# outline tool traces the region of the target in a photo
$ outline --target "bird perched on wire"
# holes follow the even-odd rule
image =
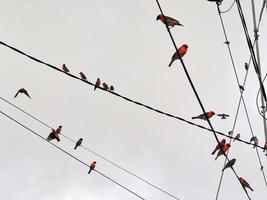
[[[62,69],[65,73],[69,73],[70,72],[68,68],[67,68],[65,64],[62,65]]]
[[[215,159],[216,161],[218,157],[222,155],[228,151],[231,145],[228,143],[226,144],[225,144],[223,148],[219,150],[219,153],[218,151],[216,158]]]
[[[242,93],[244,90],[245,90],[243,86],[241,85],[239,85],[239,87]]]
[[[233,131],[229,131],[228,134],[228,135],[232,136],[233,135]]]
[[[251,189],[249,190],[254,191],[249,184],[244,178],[240,177],[239,176],[239,180],[243,188],[245,189],[245,187]]]
[[[104,81],[102,85],[105,90],[109,90],[109,87]]]
[[[227,119],[225,118],[229,117],[229,115],[224,113],[220,114],[218,114],[216,115],[222,118],[220,119]]]
[[[52,129],[52,131],[47,138],[48,141],[50,141],[54,139],[55,139],[59,142],[60,141],[59,134],[61,132],[62,126],[61,125],[55,130],[56,129]]]
[[[87,80],[87,78],[83,72],[81,72],[79,73],[82,80]]]
[[[94,89],[95,91],[97,87],[98,88],[101,84],[101,82],[100,78],[96,78],[98,79],[96,80]]]
[[[236,160],[235,158],[233,159],[232,159],[226,164],[222,170],[223,171],[227,168],[229,168],[233,166],[235,164]]]
[[[114,90],[114,86],[112,84],[109,89],[109,90],[113,92]]]
[[[254,147],[255,149],[258,144],[259,142],[257,137],[254,141],[253,149]]]
[[[184,44],[178,48],[178,52],[177,50],[173,55],[171,59],[171,63],[170,61],[169,66],[170,68],[172,64],[175,60],[179,59],[179,54],[181,59],[186,53],[188,48],[188,45],[186,44]]]
[[[234,143],[235,140],[239,140],[241,135],[240,134],[239,132],[235,137],[233,141]]]
[[[249,67],[248,63],[245,63],[245,69],[248,70],[249,68]]]
[[[175,19],[168,16],[165,16],[161,14],[159,14],[156,19],[157,20],[159,20],[163,23],[169,27],[174,27],[175,25],[179,26],[183,26],[179,21]]]
[[[219,150],[220,150],[220,146],[223,148],[226,142],[226,141],[227,140],[223,139],[219,142],[219,145],[218,143],[216,147],[215,147],[214,151],[212,151],[211,155],[214,155],[218,149]]]
[[[96,161],[93,161],[90,165],[88,173],[89,175],[93,169],[94,170],[96,165]]]
[[[74,150],[78,149],[76,148],[81,145],[83,140],[83,138],[80,138],[76,143],[74,149]]]
[[[255,142],[256,139],[257,141],[257,137],[256,136],[252,136],[250,140],[250,143]]]
[[[191,118],[193,119],[200,119],[207,120],[205,114],[204,113],[197,116]],[[208,118],[209,119],[216,114],[214,113],[216,112],[210,111],[206,113],[206,114]]]
[[[17,97],[19,93],[20,93],[24,94],[30,98],[31,98],[26,89],[24,88],[22,88],[18,90],[14,97],[15,99]]]

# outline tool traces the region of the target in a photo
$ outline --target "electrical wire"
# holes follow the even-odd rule
[[[81,147],[82,148],[100,158],[111,164],[116,167],[133,176],[137,178],[143,182],[162,192],[175,199],[180,200],[179,198],[175,196],[161,188],[148,181],[132,172],[124,168],[108,159],[92,150],[87,147],[83,145],[80,145]],[[17,106],[13,104],[7,100],[1,97],[0,98],[0,99],[24,113],[35,120],[47,127],[51,129],[54,128],[31,114],[22,109]],[[65,134],[64,135],[61,131],[60,135],[61,135],[68,140],[75,144],[76,144],[76,141]]]
[[[235,0],[234,0],[230,7],[224,11],[221,11],[219,12],[223,14],[229,12],[233,7],[235,3]]]
[[[203,112],[208,123],[218,144],[220,148],[220,149],[223,153],[223,154],[228,161],[229,161],[229,159],[225,152],[224,152],[217,135],[208,117],[203,105],[197,92],[189,74],[181,57],[178,53],[178,56],[181,63],[183,67],[185,73],[193,91]],[[179,52],[178,51],[178,49],[174,40],[164,16],[165,16],[162,10],[161,6],[159,2],[159,0],[156,0],[158,6],[161,14],[163,16],[165,24],[167,31],[168,32],[173,44],[175,48],[176,52]],[[231,168],[235,175],[240,184],[239,177],[233,167],[231,167]],[[246,190],[243,186],[242,187],[248,198],[249,199],[251,199]]]
[[[66,151],[62,148],[49,141],[45,140],[47,139],[45,138],[36,132],[29,128],[25,125],[21,123],[12,117],[0,110],[0,113],[14,122],[21,126],[35,135],[49,143],[59,150],[66,154],[67,155],[71,157],[82,164],[88,167],[90,167],[90,166],[80,159],[74,156],[70,153]],[[118,182],[111,178],[99,171],[95,169],[94,170],[95,172],[106,178],[122,188],[126,190],[134,195],[139,198],[143,200],[145,200],[146,199],[142,197],[136,193],[124,186]]]

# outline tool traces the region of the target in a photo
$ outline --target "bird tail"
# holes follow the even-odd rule
[[[248,188],[252,191],[255,191],[250,187]]]
[[[77,146],[75,146],[74,149],[75,151],[77,148]]]
[[[217,160],[218,156],[216,156],[215,160]]]
[[[91,168],[88,172],[89,175],[91,171]]]
[[[192,117],[192,119],[197,119],[199,117],[195,116],[197,117]]]
[[[97,86],[95,86],[94,91],[96,90]]]
[[[211,155],[214,155],[216,151],[216,149],[213,151],[212,151]]]
[[[172,59],[168,66],[171,67],[171,66],[174,61],[173,59]]]

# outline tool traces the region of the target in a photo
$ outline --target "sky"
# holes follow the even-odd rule
[[[211,152],[217,144],[212,133],[202,129],[138,106],[102,90],[94,91],[92,86],[71,78],[0,45],[0,84],[1,96],[54,128],[62,125],[62,133],[75,140],[82,137],[84,146],[172,194],[182,200],[198,200],[215,199],[224,159],[220,156],[215,162]],[[179,61],[175,61],[170,69],[168,65],[175,50],[163,24],[156,20],[159,10],[155,1],[129,0],[102,1],[82,0],[29,0],[25,1],[13,0],[6,1],[0,0],[0,21],[1,27],[0,40],[52,65],[60,68],[64,62],[72,74],[78,76],[81,71],[85,73],[89,81],[94,83],[98,77],[109,85],[114,85],[116,92],[135,100],[191,121],[191,117],[202,113],[199,105]],[[130,200],[138,198],[107,179],[94,172],[88,175],[88,168],[4,116],[0,115],[1,124],[0,156],[2,160],[0,167],[0,199],[5,200],[81,200],[85,199],[102,200]],[[215,3],[204,0],[200,1],[190,0],[160,0],[164,14],[179,20],[184,26],[171,29],[176,45],[188,44],[188,51],[183,59],[206,111],[212,110],[216,113],[226,113],[231,116],[224,121],[215,116],[210,119],[215,130],[227,133],[232,129],[240,94],[233,68],[227,48]],[[51,141],[88,164],[95,160],[97,161],[96,169],[148,200],[168,200],[172,198],[128,174],[100,158],[81,148],[73,150],[74,144],[62,137],[61,142]],[[252,199],[263,200],[267,192],[255,149],[240,142],[234,142],[230,149],[229,158],[236,158],[235,169],[238,175],[242,176],[248,181],[255,191],[248,191]],[[230,11],[222,15],[240,83],[244,80],[245,72],[244,63],[248,61],[250,56],[236,4]],[[259,86],[255,71],[252,66],[249,71],[244,93],[244,97],[254,133],[258,137],[261,147],[265,141],[262,118],[258,113],[256,105],[256,96]],[[226,170],[218,199],[247,199],[243,189],[231,170]],[[44,137],[52,130],[0,100],[0,110],[6,113]],[[267,16],[264,10],[259,36],[262,72],[266,73]],[[241,133],[241,139],[250,140],[251,134],[243,106],[241,105],[235,128],[234,134]],[[253,30],[251,1],[241,1],[250,35],[253,40]],[[27,89],[32,98],[21,95],[13,98],[18,89],[23,87]],[[225,11],[234,0],[224,0],[220,8]],[[265,155],[259,150],[261,160],[266,170],[267,164]],[[257,18],[263,1],[256,1]],[[207,122],[196,119],[194,122],[208,127]]]

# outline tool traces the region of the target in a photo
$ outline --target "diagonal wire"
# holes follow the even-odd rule
[[[235,0],[234,0],[230,7],[224,11],[219,12],[223,14],[226,13],[232,9],[235,3]],[[218,4],[217,3],[217,5],[218,5]]]
[[[49,143],[59,150],[66,154],[77,161],[84,165],[88,167],[91,167],[83,161],[78,158],[74,156],[70,153],[66,151],[60,147],[51,142],[46,140],[46,138],[45,138],[36,132],[29,128],[25,125],[21,123],[7,114],[3,112],[0,109],[0,113],[14,122],[21,126],[35,135]],[[94,171],[111,181],[117,185],[131,193],[137,197],[143,200],[145,200],[146,199],[142,197],[136,193],[124,186],[118,182],[109,177],[101,172],[95,169],[94,170]]]
[[[123,167],[108,159],[101,155],[90,149],[85,146],[81,145],[82,148],[91,153],[102,159],[116,167],[133,176],[137,178],[147,184],[162,192],[175,199],[180,200],[179,198],[175,196],[161,188],[135,174],[132,172],[131,172]],[[0,98],[0,99],[4,101],[10,105],[14,107],[27,115],[45,126],[52,129],[53,127],[44,122],[36,117],[27,112],[15,105],[5,99],[1,97]],[[63,137],[67,139],[73,143],[76,144],[76,141],[65,134],[60,133]]]
[[[225,152],[223,150],[222,146],[221,146],[217,135],[208,117],[203,105],[197,92],[189,74],[181,57],[178,53],[178,56],[188,80],[197,99],[199,104],[206,119],[210,127],[217,142],[226,159],[229,161],[229,159]],[[156,0],[157,4],[162,15],[164,19],[165,25],[170,37],[175,48],[176,52],[178,52],[178,48],[177,47],[172,35],[169,28],[164,16],[165,16],[160,5],[159,0]],[[239,183],[239,177],[236,172],[234,168],[232,166],[231,168],[235,175]],[[242,185],[242,187],[248,198],[249,199],[251,199],[245,188]]]

